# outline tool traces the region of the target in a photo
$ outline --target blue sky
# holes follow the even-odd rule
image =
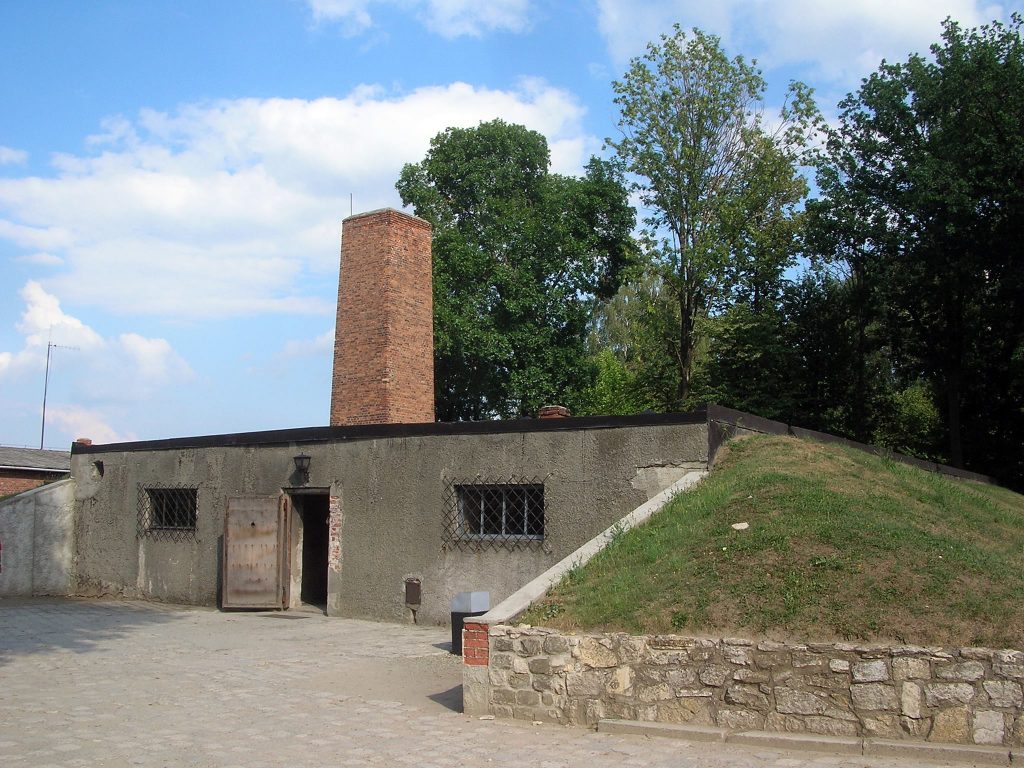
[[[401,204],[393,186],[403,163],[421,160],[433,135],[451,125],[469,126],[498,117],[534,128],[549,138],[554,171],[575,174],[616,130],[610,83],[646,45],[677,22],[719,34],[729,51],[759,60],[775,100],[792,77],[813,85],[825,114],[884,58],[901,59],[937,40],[946,15],[972,26],[1020,11],[1024,1],[995,3],[960,0],[704,0],[580,0],[239,0],[107,1],[9,0],[0,7],[0,445],[38,445],[47,342],[53,340],[45,445],[64,449],[80,435],[101,442],[319,425],[327,423],[341,219],[348,215],[351,195],[356,212]]]

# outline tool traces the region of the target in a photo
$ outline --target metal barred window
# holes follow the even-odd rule
[[[198,488],[193,486],[167,487],[147,487],[139,485],[138,490],[137,510],[138,516],[138,534],[140,538],[162,539],[176,541],[194,540],[196,536],[198,509]]]
[[[446,486],[445,501],[446,505],[445,544],[481,548],[515,548],[540,544],[544,541],[545,519],[544,484],[535,480],[509,478],[501,480],[451,482]]]

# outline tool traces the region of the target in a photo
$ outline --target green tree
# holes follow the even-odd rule
[[[582,179],[549,173],[549,149],[543,135],[496,119],[473,128],[450,128],[434,137],[423,162],[405,165],[396,186],[404,203],[433,225],[436,413],[440,420],[480,419],[530,414],[549,402],[569,402],[592,383],[594,370],[587,356],[586,337],[590,315],[596,299],[614,294],[636,254],[630,233],[635,219],[619,170],[611,163],[592,158]]]
[[[896,366],[909,384],[923,379],[940,399],[950,461],[958,466],[1000,467],[1005,479],[1021,478],[1024,425],[1020,403],[1012,393],[1022,391],[1019,362],[1024,343],[1024,53],[1020,15],[1008,25],[996,23],[968,31],[947,19],[941,44],[932,46],[932,56],[911,55],[905,63],[885,63],[841,104],[840,126],[830,132],[818,179],[822,198],[807,205],[815,249],[827,258],[843,260],[872,297],[865,304],[880,307],[877,319],[886,327]]]
[[[613,84],[620,111],[620,140],[606,140],[636,179],[634,186],[648,212],[644,220],[647,244],[675,306],[678,325],[671,334],[674,343],[675,391],[666,395],[672,407],[681,407],[687,399],[703,318],[743,297],[760,306],[766,290],[773,290],[794,255],[800,223],[797,208],[808,189],[797,169],[817,114],[806,85],[793,83],[777,129],[769,133],[763,117],[765,83],[757,69],[741,57],[727,58],[717,38],[695,29],[689,38],[677,24],[673,34],[649,45],[644,56],[633,60],[623,79]]]

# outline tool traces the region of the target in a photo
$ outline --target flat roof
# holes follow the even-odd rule
[[[415,424],[386,424],[315,427],[174,438],[168,439],[88,445],[80,443],[72,444],[72,454],[169,450],[189,448],[290,445],[394,438],[590,430],[629,427],[706,423],[707,409],[701,408],[687,413],[647,413],[625,416],[593,416],[543,419],[525,418],[510,420],[423,423]]]

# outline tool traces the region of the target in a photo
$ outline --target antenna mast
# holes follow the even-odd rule
[[[78,347],[63,346],[48,342],[44,383],[44,390],[42,406],[42,418],[40,440],[40,450],[44,449],[45,426],[49,371],[51,358],[51,352],[53,348],[76,349]]]

